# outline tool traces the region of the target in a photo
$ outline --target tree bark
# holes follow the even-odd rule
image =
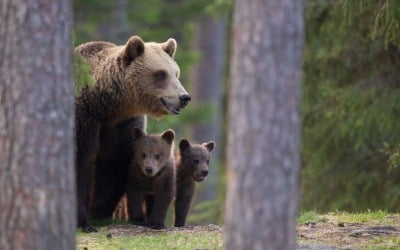
[[[224,16],[216,18],[210,15],[206,15],[200,20],[198,29],[195,39],[195,47],[201,54],[201,58],[192,73],[193,83],[192,99],[196,105],[212,104],[212,118],[204,124],[199,124],[193,127],[193,137],[195,142],[199,143],[206,142],[211,140],[215,141],[217,146],[212,154],[213,157],[210,169],[210,174],[208,179],[205,183],[201,185],[201,193],[199,198],[202,200],[213,200],[216,196],[216,192],[218,176],[218,163],[221,158],[220,154],[221,144],[221,125],[223,118],[221,107],[223,106],[223,89],[225,70],[224,66],[226,50],[225,51],[226,37],[226,21]]]
[[[67,0],[61,1],[39,0],[34,1],[12,0],[2,0],[0,4],[0,151],[0,249],[75,249],[76,208],[74,168],[74,109],[71,50],[72,43],[71,34],[71,25],[72,19],[71,2]]]
[[[299,114],[300,102],[300,77],[303,40],[303,2],[296,0],[236,0],[234,8],[233,39],[229,94],[229,121],[227,154],[228,164],[228,188],[226,210],[226,249],[294,249],[296,245],[295,236],[295,228],[300,160],[300,118]]]

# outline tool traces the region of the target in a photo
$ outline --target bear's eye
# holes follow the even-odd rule
[[[159,160],[161,156],[160,154],[156,154],[155,157],[156,160]]]
[[[210,161],[209,160],[206,161],[207,163],[208,166]]]
[[[142,153],[142,158],[145,159],[147,155],[144,153]]]
[[[167,77],[167,72],[163,70],[159,70],[161,71],[158,71],[153,74],[154,78],[158,81],[162,81],[166,79]]]
[[[194,166],[195,165],[199,164],[199,160],[198,159],[194,159],[193,162]]]

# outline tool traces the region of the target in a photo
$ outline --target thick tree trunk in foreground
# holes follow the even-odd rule
[[[71,53],[71,25],[72,17],[70,1],[44,1],[2,0],[0,4],[0,249],[75,249],[76,212],[74,171],[73,92]]]
[[[227,158],[229,167],[228,178],[228,189],[226,209],[226,248],[230,250],[235,249],[268,249],[287,250],[295,248],[295,219],[296,215],[300,158],[300,118],[299,114],[300,100],[300,76],[303,39],[303,2],[296,0],[236,0],[234,14],[232,56],[229,95],[229,121]]]

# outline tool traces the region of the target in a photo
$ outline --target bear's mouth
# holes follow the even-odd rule
[[[193,177],[195,181],[200,182],[204,181],[206,177],[199,176],[195,174],[194,173]]]
[[[171,113],[179,115],[180,113],[180,108],[176,108],[171,104],[163,97],[161,97],[160,100],[161,102],[169,113]]]

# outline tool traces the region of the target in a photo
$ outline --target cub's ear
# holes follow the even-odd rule
[[[167,143],[171,145],[173,143],[175,136],[175,132],[171,129],[169,129],[165,131],[161,134],[161,138],[165,140]]]
[[[136,140],[144,136],[145,136],[145,132],[142,129],[138,128],[134,128],[132,134],[133,139]]]
[[[186,150],[190,149],[191,145],[189,141],[185,139],[181,139],[179,144],[179,148],[181,152],[185,152]]]
[[[206,143],[201,144],[205,147],[206,147],[209,152],[212,152],[215,146],[215,142],[214,141],[210,141]]]
[[[124,49],[123,54],[123,59],[125,66],[127,66],[136,58],[144,53],[145,45],[143,40],[138,36],[132,36],[127,42]]]
[[[175,53],[177,48],[177,43],[175,39],[171,38],[170,37],[167,41],[161,44],[162,49],[172,58],[174,58]]]

